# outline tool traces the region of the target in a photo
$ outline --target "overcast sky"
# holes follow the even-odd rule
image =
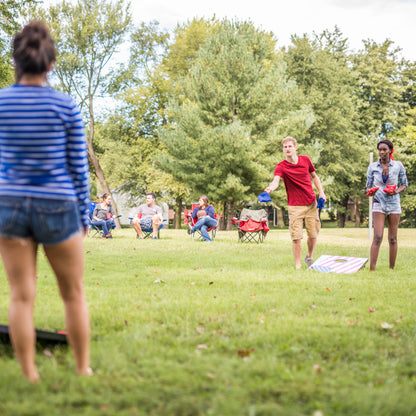
[[[250,20],[258,27],[264,30],[273,32],[278,41],[278,47],[288,46],[292,35],[319,33],[326,29],[333,31],[336,25],[347,39],[351,50],[356,51],[362,48],[362,39],[371,39],[381,43],[388,38],[393,41],[395,45],[401,48],[403,57],[416,62],[416,0],[131,0],[133,19],[135,24],[157,20],[163,29],[174,29],[177,23],[184,23],[195,17],[201,18],[224,17],[241,20]],[[60,0],[44,0],[44,5],[55,4]]]
[[[416,0],[132,0],[132,11],[135,25],[143,21],[158,20],[162,28],[171,29],[175,27],[178,22],[183,23],[194,17],[217,18],[227,17],[231,19],[245,20],[249,19],[258,27],[273,32],[278,41],[278,46],[287,46],[290,42],[291,35],[319,33],[326,29],[333,30],[336,24],[349,42],[350,49],[355,50],[362,49],[362,39],[372,39],[379,43],[383,42],[387,38],[394,41],[395,45],[401,47],[403,56],[412,61],[416,61]]]

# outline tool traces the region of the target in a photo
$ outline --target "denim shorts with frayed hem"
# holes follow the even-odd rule
[[[0,196],[0,237],[11,238],[31,238],[39,244],[48,245],[55,245],[61,243],[79,233],[82,229],[79,210],[76,202],[63,200],[26,197],[10,197]]]

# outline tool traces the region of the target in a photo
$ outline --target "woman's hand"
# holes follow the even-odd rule
[[[368,188],[367,190],[367,194],[365,195],[369,196],[373,196],[379,189],[379,187],[372,187],[374,188]]]

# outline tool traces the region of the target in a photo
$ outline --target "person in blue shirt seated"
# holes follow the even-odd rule
[[[200,230],[203,239],[207,242],[212,242],[207,229],[219,225],[215,217],[215,210],[213,206],[209,204],[207,196],[203,195],[199,197],[198,203],[199,205],[194,209],[191,215],[193,219],[197,219],[197,221],[192,227],[189,223],[187,224],[188,230],[188,234],[194,233],[195,231]]]

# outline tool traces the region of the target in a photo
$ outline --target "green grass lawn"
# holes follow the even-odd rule
[[[9,345],[0,345],[0,415],[118,415],[237,415],[327,416],[332,415],[416,415],[416,327],[415,230],[400,229],[397,268],[393,271],[388,270],[388,244],[383,243],[376,273],[369,273],[368,265],[356,274],[321,273],[307,270],[295,271],[288,230],[271,231],[262,245],[237,243],[237,232],[219,232],[215,244],[192,242],[184,230],[162,230],[160,240],[137,240],[130,228],[115,232],[114,240],[85,239],[86,270],[85,283],[90,308],[92,331],[91,362],[96,374],[90,378],[75,377],[73,357],[67,347],[39,348],[37,362],[42,381],[39,385],[31,385],[24,381]],[[35,316],[37,329],[62,330],[64,320],[62,303],[58,295],[55,280],[41,251],[39,258],[38,289]],[[323,254],[368,257],[370,245],[367,229],[329,229],[323,228],[318,243],[315,259]],[[9,293],[4,271],[0,267],[0,323],[6,323]]]

